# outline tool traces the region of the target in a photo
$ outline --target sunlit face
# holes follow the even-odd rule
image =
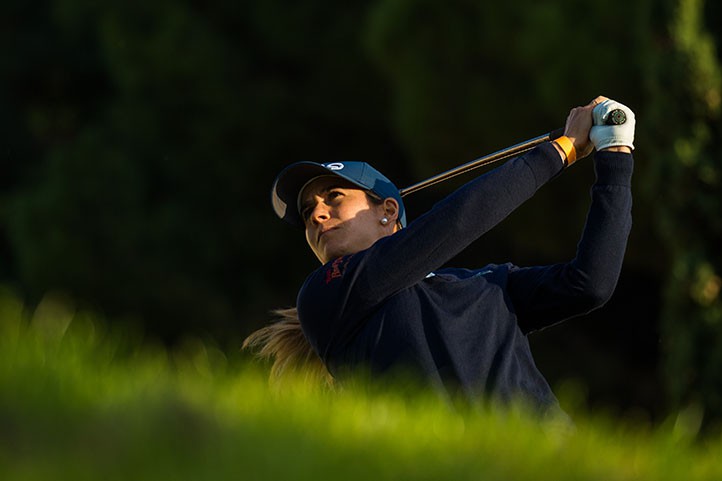
[[[302,191],[299,204],[299,209],[305,224],[306,240],[318,259],[323,263],[342,256],[358,252],[369,247],[379,239],[393,233],[397,210],[395,201],[391,198],[380,204],[373,203],[368,197],[366,193],[349,182],[334,176],[324,176],[314,180]],[[390,221],[385,225],[380,222],[384,216]]]

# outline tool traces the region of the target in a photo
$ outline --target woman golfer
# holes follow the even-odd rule
[[[626,106],[600,96],[587,105],[570,110],[563,138],[548,142],[462,186],[407,226],[403,201],[393,183],[369,165],[361,162],[295,163],[281,172],[273,185],[272,198],[275,211],[285,221],[304,228],[307,242],[323,265],[307,277],[297,297],[297,321],[292,310],[284,311],[288,318],[252,334],[245,344],[262,348],[260,354],[275,357],[277,373],[292,362],[317,356],[334,379],[362,369],[378,375],[400,369],[412,372],[447,393],[463,393],[467,398],[500,401],[523,400],[543,412],[559,407],[553,392],[533,361],[526,334],[598,308],[610,298],[616,286],[631,225],[631,179],[633,164],[634,113]],[[444,264],[502,220],[570,164],[594,150],[596,181],[591,190],[592,202],[575,257],[567,263],[523,268],[512,264],[492,264],[476,269],[443,268]],[[625,111],[628,120],[623,125],[605,125],[604,119],[616,108]]]

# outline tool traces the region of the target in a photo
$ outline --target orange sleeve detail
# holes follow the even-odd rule
[[[557,144],[564,152],[566,156],[566,160],[565,162],[566,166],[570,166],[572,164],[576,161],[576,151],[573,143],[567,136],[562,136],[554,140]]]

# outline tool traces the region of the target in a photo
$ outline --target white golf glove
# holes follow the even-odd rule
[[[608,147],[621,146],[626,146],[634,150],[633,144],[635,129],[635,116],[631,109],[621,103],[608,99],[595,106],[593,110],[593,124],[589,136],[597,151],[601,150]],[[626,121],[619,125],[607,125],[606,122],[611,113],[617,109],[621,110],[626,117]]]

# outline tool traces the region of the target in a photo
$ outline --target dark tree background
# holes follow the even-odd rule
[[[722,417],[721,195],[722,157],[720,7],[715,1],[691,0],[586,2],[579,0],[497,2],[408,0],[283,2],[210,0],[203,2],[109,0],[100,6],[81,0],[6,1],[0,19],[0,125],[3,135],[0,163],[0,277],[32,303],[53,292],[104,314],[111,323],[140,325],[147,336],[173,343],[187,336],[201,336],[235,351],[245,335],[265,323],[271,308],[294,305],[297,287],[317,262],[305,246],[302,233],[280,223],[269,208],[269,188],[278,170],[296,160],[363,159],[375,164],[401,186],[562,125],[569,109],[602,93],[628,104],[637,114],[634,227],[619,288],[609,305],[591,315],[531,336],[538,363],[553,385],[573,378],[585,387],[587,405],[659,418],[690,403],[702,407],[711,422]],[[593,175],[591,162],[581,162],[452,262],[470,267],[509,260],[521,265],[563,261],[572,256],[584,221]],[[417,193],[406,201],[412,219],[469,177]]]

